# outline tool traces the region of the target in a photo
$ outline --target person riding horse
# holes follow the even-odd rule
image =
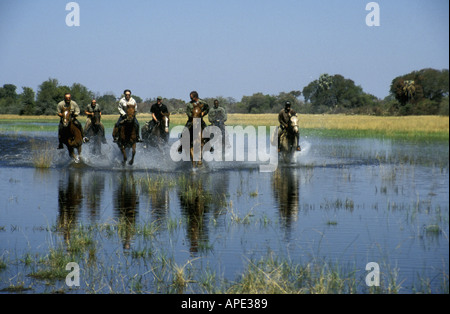
[[[208,115],[209,111],[209,106],[204,100],[200,99],[198,94],[195,90],[190,93],[190,97],[191,101],[187,104],[186,111],[186,113],[188,117],[188,119],[185,125],[185,128],[190,129],[193,127],[193,117],[192,112],[193,114],[194,105],[200,107],[201,109],[201,130],[205,129],[207,126],[203,119],[204,116]],[[182,149],[181,143],[177,151],[181,153]]]
[[[131,148],[132,152],[131,161],[130,159],[129,165],[133,165],[136,152],[137,134],[136,126],[135,121],[136,105],[129,104],[126,108],[126,112],[125,116],[120,123],[120,127],[118,130],[118,137],[117,144],[123,156],[123,160],[122,164],[125,165],[128,157],[127,154],[127,149]]]
[[[297,114],[291,107],[291,103],[288,101],[286,101],[285,106],[285,108],[280,111],[278,118],[280,125],[280,130],[282,130],[278,132],[278,151],[280,152],[281,148],[280,145],[281,141],[280,140],[282,135],[286,133],[288,129],[291,117],[293,116],[297,116]],[[301,152],[301,148],[299,142],[301,137],[297,136],[297,146],[296,150]]]
[[[131,91],[128,89],[124,91],[124,96],[119,102],[118,111],[119,109],[120,116],[113,130],[113,141],[116,143],[118,140],[118,133],[121,122],[127,118],[127,106],[130,105],[134,106],[135,110],[135,113],[137,113],[137,104],[134,98],[131,97]],[[134,120],[134,124],[136,129],[137,141],[138,142],[143,142],[140,138],[139,133],[140,126],[138,121],[135,116]]]
[[[85,113],[87,117],[86,121],[85,128],[84,127],[85,134],[89,136],[90,133],[89,133],[93,123],[93,119],[94,119],[96,113],[98,113],[101,118],[101,109],[99,105],[97,103],[95,99],[91,100],[91,104],[86,107]],[[101,121],[96,121],[99,125],[101,131],[102,141],[103,144],[106,144],[105,131],[104,127]]]
[[[215,98],[213,107],[209,112],[208,119],[212,126],[216,126],[220,128],[222,135],[223,143],[229,147],[230,145],[228,137],[226,133],[225,127],[225,123],[227,120],[227,113],[224,107],[219,106],[219,101]]]
[[[150,135],[154,127],[159,125],[163,121],[164,115],[165,113],[166,115],[169,113],[166,105],[162,103],[162,97],[158,95],[157,99],[157,103],[153,104],[150,110],[152,114],[152,119],[149,123],[149,128],[148,132]]]
[[[209,114],[208,119],[211,124],[218,127],[222,129],[222,127],[227,120],[227,115],[226,111],[223,107],[219,106],[219,102],[216,98],[216,100],[214,100],[214,104],[213,108],[209,111]]]
[[[88,139],[84,137],[83,129],[81,123],[75,118],[80,114],[80,110],[78,105],[75,101],[71,100],[71,94],[67,92],[64,96],[64,101],[61,101],[57,106],[57,115],[61,118],[60,121],[58,129],[58,134],[59,144],[58,149],[62,149],[64,148],[62,140],[63,118],[63,113],[65,108],[69,108],[70,107],[71,114],[72,116],[72,120],[75,126],[80,130],[82,138],[83,138],[83,142],[87,142],[89,140]]]

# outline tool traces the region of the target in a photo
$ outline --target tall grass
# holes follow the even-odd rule
[[[449,121],[448,117],[438,116],[415,116],[387,117],[360,115],[319,115],[307,114],[305,115],[299,115],[299,121],[301,132],[328,135],[332,135],[336,133],[330,131],[339,131],[337,136],[370,136],[401,137],[411,138],[418,137],[430,137],[444,140],[448,140],[449,136]],[[34,116],[0,115],[1,129],[20,131],[49,131],[54,129],[57,133],[57,128],[58,118],[50,116]],[[278,120],[277,114],[229,114],[227,124],[231,126],[239,125],[244,126],[250,125],[257,126],[278,126]],[[171,115],[171,126],[180,125],[184,125],[187,120],[187,116],[183,114]],[[106,128],[112,128],[118,117],[117,115],[102,115],[102,121]],[[141,123],[151,120],[151,114],[139,114],[137,117]],[[35,122],[44,123],[50,123],[47,127],[28,125],[26,124]],[[83,124],[85,123],[85,117],[79,117],[79,121]]]
[[[33,164],[35,168],[42,169],[46,169],[50,168],[53,160],[53,152],[51,148],[49,143],[37,143],[34,139],[31,143],[32,159]]]

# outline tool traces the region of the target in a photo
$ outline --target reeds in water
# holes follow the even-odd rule
[[[31,145],[32,157],[32,161],[35,168],[43,169],[47,169],[51,167],[53,159],[53,153],[49,143],[37,143],[36,141],[32,141]]]

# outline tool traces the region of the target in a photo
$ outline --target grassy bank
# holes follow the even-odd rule
[[[299,115],[302,135],[308,135],[346,137],[378,137],[401,138],[426,138],[444,140],[449,140],[449,118],[438,116],[417,116],[395,117],[385,117],[354,115]],[[0,131],[11,131],[15,132],[28,131],[55,131],[55,126],[58,122],[58,118],[50,116],[34,116],[0,115]],[[278,126],[277,114],[228,114],[227,125],[234,126],[238,125],[245,126]],[[103,122],[106,128],[112,128],[117,119],[117,115],[103,115]],[[186,122],[186,115],[171,115],[171,126],[182,125]],[[139,114],[138,119],[142,125],[151,119],[151,114]],[[85,123],[86,117],[79,117],[80,122]]]

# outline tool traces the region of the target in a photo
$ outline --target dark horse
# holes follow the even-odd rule
[[[126,118],[120,122],[118,133],[119,133],[119,137],[117,142],[118,146],[121,151],[123,156],[123,160],[122,164],[125,165],[127,161],[127,155],[126,150],[131,147],[132,151],[132,156],[130,162],[129,160],[129,165],[133,165],[136,152],[136,147],[137,137],[136,130],[134,122],[136,107],[135,105],[127,105]]]
[[[101,115],[99,111],[95,111],[93,116],[91,118],[91,123],[88,128],[88,130],[85,129],[85,136],[89,138],[93,146],[92,151],[92,153],[97,154],[101,154],[101,144],[104,140],[104,128],[101,122]]]
[[[142,129],[142,136],[143,140],[149,144],[150,146],[157,147],[161,150],[161,146],[167,144],[168,140],[170,120],[170,113],[163,113],[162,121],[158,121],[156,124],[154,121],[147,122]]]
[[[75,162],[80,162],[80,158],[82,150],[82,145],[83,141],[81,132],[74,123],[72,117],[71,113],[71,109],[72,108],[68,107],[64,109],[62,118],[61,119],[62,124],[61,135],[62,143],[66,145],[70,156],[74,159]],[[77,149],[78,154],[75,156],[75,149]]]
[[[203,157],[202,154],[204,143],[202,136],[202,129],[201,125],[202,113],[202,109],[200,105],[193,104],[195,105],[192,111],[193,124],[191,126],[189,130],[190,134],[190,155],[192,163],[193,168],[197,168],[197,167],[202,165],[202,161]],[[200,148],[200,157],[198,161],[194,160],[194,148]],[[196,134],[194,134],[194,125],[196,121],[200,124],[198,128],[195,129],[199,132]]]

